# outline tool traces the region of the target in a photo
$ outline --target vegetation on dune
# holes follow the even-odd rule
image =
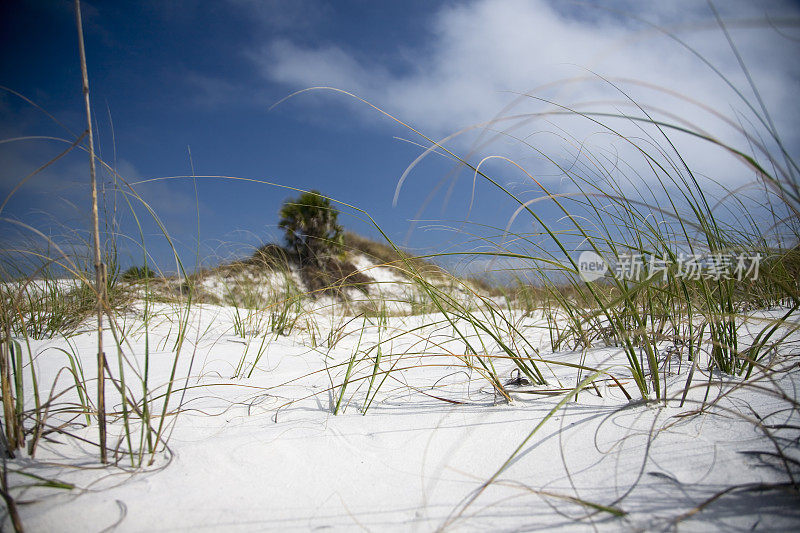
[[[287,229],[287,248],[271,243],[258,248],[249,258],[219,267],[225,270],[256,267],[268,271],[293,266],[297,268],[306,287],[311,294],[328,293],[342,295],[343,288],[352,287],[366,294],[370,283],[374,283],[368,272],[361,272],[348,260],[348,256],[362,254],[376,265],[389,267],[410,281],[415,273],[419,273],[431,279],[444,281],[452,276],[427,259],[415,256],[396,247],[345,230],[339,226],[340,232],[335,239],[310,238],[305,240],[297,239],[296,233]],[[320,213],[312,214],[316,209],[329,213],[328,206],[312,206],[305,204],[302,211],[317,221],[325,217]],[[307,249],[310,257],[298,253],[297,249]],[[332,243],[333,247],[320,251],[319,247]],[[308,242],[319,243],[309,247]]]
[[[438,279],[443,280],[449,278],[450,274],[426,258],[416,256],[388,243],[384,243],[364,237],[353,232],[345,231],[343,237],[343,243],[344,249],[356,253],[362,253],[369,259],[377,264],[392,266],[405,275],[410,273],[406,265],[410,265],[414,271],[432,279]]]
[[[0,288],[0,298],[2,298],[2,323],[13,336],[29,336],[34,339],[45,339],[74,333],[79,327],[90,316],[96,305],[96,293],[92,288],[82,284],[64,283],[63,280],[43,278],[29,282],[24,281],[17,284],[3,284]]]
[[[124,271],[121,275],[120,278],[125,281],[138,281],[147,279],[156,278],[157,274],[151,270],[148,266],[133,266]]]

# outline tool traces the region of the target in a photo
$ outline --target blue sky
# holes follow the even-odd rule
[[[667,116],[679,116],[746,150],[747,142],[733,128],[694,105],[651,86],[685,94],[747,124],[753,113],[692,53],[650,25],[667,28],[702,53],[753,100],[744,75],[705,1],[552,3],[544,0],[407,1],[282,1],[222,0],[214,2],[82,2],[94,119],[100,155],[129,182],[190,175],[189,146],[196,176],[221,175],[272,182],[302,189],[314,189],[368,211],[392,238],[420,252],[443,251],[471,239],[457,228],[480,234],[497,233],[482,226],[506,228],[516,204],[480,180],[474,187],[471,172],[455,172],[453,163],[433,153],[412,169],[394,202],[397,184],[405,169],[423,152],[424,139],[374,109],[346,95],[321,90],[300,94],[271,109],[271,105],[297,90],[325,85],[352,92],[436,140],[501,115],[542,113],[544,102],[518,96],[536,89],[535,95],[567,105],[590,105],[599,110],[628,111],[625,97],[595,74],[614,81],[636,100]],[[84,127],[74,16],[71,1],[5,2],[0,9],[0,85],[35,101],[65,128],[9,91],[0,91],[0,140],[43,135],[71,141]],[[190,269],[198,252],[205,265],[241,254],[262,243],[279,240],[277,209],[293,193],[280,187],[214,178],[178,178],[134,185],[161,217]],[[791,3],[730,1],[717,6],[755,79],[787,148],[799,147],[797,92],[800,87],[798,6]],[[571,159],[569,138],[608,154],[620,149],[598,126],[573,118],[528,115],[528,121],[510,120],[471,130],[445,143],[474,163],[493,155],[512,158],[557,193],[568,186],[537,149],[560,161]],[[58,240],[82,236],[88,226],[87,156],[75,151],[31,179],[11,198],[0,217],[23,221]],[[4,198],[18,181],[66,148],[63,141],[31,139],[0,143],[0,192]],[[678,138],[674,142],[699,173],[732,189],[753,179],[741,165],[718,151]],[[117,195],[118,243],[123,264],[141,263],[134,221]],[[498,180],[528,200],[541,193],[521,171],[501,159],[484,163]],[[148,249],[165,269],[170,269],[166,245],[152,222],[146,223]],[[378,232],[351,210],[343,207],[342,223],[349,229],[374,237]],[[6,246],[39,236],[2,220]],[[558,216],[551,206],[540,205],[543,216]],[[103,173],[101,180],[110,192],[111,177]],[[530,220],[514,221],[525,232]],[[115,199],[109,191],[106,202],[111,211]]]

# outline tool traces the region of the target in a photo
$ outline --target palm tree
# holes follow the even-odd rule
[[[330,200],[315,190],[301,194],[299,198],[287,200],[281,208],[279,214],[281,218],[278,226],[285,231],[285,238],[287,246],[294,249],[303,263],[312,262],[322,266],[324,260],[341,252],[343,244],[343,235],[342,228],[337,222],[338,210],[332,206]]]

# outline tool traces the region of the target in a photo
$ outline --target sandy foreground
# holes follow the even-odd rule
[[[692,363],[676,355],[662,360],[670,402],[641,402],[620,348],[613,347],[548,354],[543,320],[519,316],[520,324],[547,363],[539,365],[549,384],[535,387],[515,380],[512,362],[499,358],[494,362],[497,373],[511,381],[512,403],[498,396],[480,372],[452,355],[464,355],[464,346],[441,315],[391,316],[385,324],[330,309],[315,312],[287,336],[252,329],[245,337],[233,333],[234,309],[204,304],[191,309],[185,341],[176,362],[174,388],[164,421],[168,450],[156,454],[152,465],[132,469],[130,457],[117,453],[118,467],[98,467],[96,425],[68,413],[53,413],[50,424],[66,423],[67,435],[52,434],[37,447],[35,461],[25,456],[9,464],[9,468],[75,485],[73,490],[33,487],[17,492],[23,523],[28,531],[71,531],[438,530],[659,530],[704,531],[797,530],[800,526],[800,499],[789,488],[764,490],[763,484],[791,483],[800,477],[797,338],[772,356],[768,371],[754,373],[747,382],[697,369],[684,405],[678,405]],[[141,390],[146,355],[149,351],[148,382],[153,397],[165,392],[173,367],[178,326],[185,309],[158,303],[148,329],[133,312],[124,325],[123,363],[128,387]],[[94,334],[85,332],[66,340],[31,341],[39,383],[56,385],[39,393],[44,398],[70,387],[67,352],[78,354],[86,377],[96,375]],[[603,375],[573,398],[566,394],[592,372],[556,364],[558,360],[610,371],[620,384]],[[111,416],[110,445],[127,450],[121,418]],[[117,374],[120,363],[111,331],[106,332],[110,368]],[[393,370],[371,381],[378,343],[381,349],[380,371]],[[32,477],[12,474],[12,487],[34,482]],[[340,389],[353,353],[356,357],[345,392]],[[74,389],[53,403],[63,405],[76,401]],[[109,410],[120,411],[119,396],[110,393]],[[340,396],[339,415],[332,413]]]

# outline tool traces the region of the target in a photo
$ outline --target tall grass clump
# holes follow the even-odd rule
[[[632,145],[644,163],[651,167],[653,176],[638,176],[650,198],[633,197],[619,185],[618,166],[580,146],[586,169],[592,168],[591,179],[577,164],[569,168],[550,158],[576,192],[557,193],[513,161],[503,160],[517,170],[522,170],[542,194],[533,200],[525,200],[482,170],[482,166],[451,155],[519,205],[506,228],[507,241],[497,242],[495,251],[479,253],[501,259],[512,258],[525,272],[516,295],[526,313],[542,312],[551,326],[551,350],[574,349],[601,345],[621,347],[627,357],[630,374],[643,398],[666,398],[665,384],[658,371],[661,351],[665,343],[681,349],[692,362],[700,356],[709,367],[731,375],[741,375],[754,367],[782,335],[778,333],[800,303],[797,277],[793,275],[798,233],[795,201],[791,195],[797,186],[792,172],[772,177],[750,157],[743,160],[765,182],[778,190],[770,200],[783,199],[784,205],[761,204],[783,220],[768,241],[750,213],[752,198],[735,197],[733,202],[739,209],[732,223],[710,207],[715,202],[694,177],[690,169],[679,165],[679,154],[667,158],[671,130],[668,124],[653,124],[666,141],[653,153],[627,136],[620,139]],[[784,317],[766,321],[755,342],[743,344],[743,328],[750,311],[777,307],[790,309]],[[581,251],[606,266],[606,275],[595,279],[582,278]],[[529,235],[512,234],[509,228],[522,217],[528,217],[539,231]],[[538,208],[548,202],[560,216],[556,222],[542,218]],[[426,284],[425,289],[435,300],[446,300],[449,296]],[[496,321],[470,312],[461,317],[475,317],[476,323],[487,325]],[[590,114],[567,110],[594,122]],[[618,116],[627,121],[641,117]],[[697,142],[712,142],[700,136]]]

